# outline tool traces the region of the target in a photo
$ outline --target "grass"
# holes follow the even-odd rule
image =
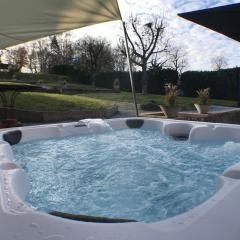
[[[103,88],[95,88],[91,85],[82,84],[71,81],[68,81],[67,84],[68,87],[80,89],[86,90],[97,89],[105,89]],[[58,81],[54,80],[52,81],[48,80],[43,82],[43,86],[56,87],[62,87],[63,85],[63,81]],[[31,83],[23,82],[25,83],[18,82],[20,83],[7,80],[1,80],[0,78],[0,84],[9,85],[31,85]],[[37,84],[37,81],[34,83]]]
[[[111,103],[131,103],[132,101],[132,94],[127,92],[122,92],[118,94],[116,93],[101,94],[103,93],[88,93],[80,95],[83,96],[95,99],[99,99],[107,101]],[[164,96],[162,95],[149,94],[147,95],[137,94],[137,97],[138,103],[143,104],[149,103],[151,101],[156,101],[160,106],[160,104],[164,104]],[[182,107],[191,107],[197,101],[196,98],[180,97],[178,97],[177,101],[177,105],[181,106]],[[237,106],[237,102],[236,101],[224,100],[219,100],[211,99],[209,103],[212,105],[217,105],[233,107]]]
[[[21,93],[18,97],[16,103],[16,108],[21,109],[36,111],[67,111],[96,110],[104,110],[111,105],[109,102],[103,100],[99,100],[83,96],[79,96],[75,95],[75,96],[57,94],[39,93]]]
[[[17,98],[16,105],[15,107],[19,109],[37,111],[73,111],[90,110],[94,111],[95,110],[104,110],[111,105],[109,101],[95,99],[84,96],[80,96],[74,95],[73,96],[60,94],[36,93],[27,92],[29,93],[21,93]],[[32,84],[15,83],[15,82],[0,80],[0,84],[9,85],[15,85],[13,86],[20,85],[30,85]],[[81,88],[84,89],[89,89],[92,87],[87,85],[75,84],[68,84],[68,86]],[[56,82],[55,84],[53,83],[43,84],[50,86],[62,86],[62,82]],[[0,104],[1,107],[1,101]]]
[[[128,92],[122,92],[120,93],[87,93],[73,96],[57,94],[37,93],[23,93],[17,98],[17,102],[16,107],[22,109],[27,109],[37,111],[67,111],[71,110],[74,111],[90,109],[104,109],[109,106],[114,104],[127,103],[132,103],[132,94]],[[154,101],[158,104],[164,104],[164,96],[162,95],[149,94],[147,95],[137,94],[138,103],[143,104],[149,103],[150,101]],[[196,103],[196,98],[178,97],[177,104],[182,107],[193,107],[193,104]],[[211,99],[210,104],[214,105],[218,105],[234,107],[237,105],[237,101],[223,100],[219,100]],[[92,86],[83,84],[73,83],[68,82],[68,86],[80,88],[85,89],[92,89]],[[44,82],[44,85],[53,86],[62,86],[62,81],[48,82]],[[0,84],[4,84],[8,85],[12,84],[16,85],[16,83],[10,82],[6,80],[0,80]]]
[[[15,85],[19,85],[23,86],[21,85],[28,86],[30,85],[31,87],[31,84],[25,83],[18,83],[14,82],[0,81],[0,85],[12,85],[17,86]]]

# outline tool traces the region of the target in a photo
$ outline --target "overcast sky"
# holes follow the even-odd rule
[[[236,0],[222,0],[218,1],[214,0],[150,0],[152,1],[144,0],[118,0],[123,17],[125,18],[132,13],[150,17],[153,14],[159,14],[164,15],[168,26],[168,31],[174,38],[177,45],[183,45],[187,51],[189,60],[189,69],[196,70],[207,70],[211,69],[211,58],[218,55],[224,55],[227,59],[230,67],[240,66],[240,43],[239,43],[224,36],[180,18],[177,15],[177,13],[201,9],[240,2]],[[75,31],[76,36],[80,36],[84,34],[88,34],[98,36],[104,36],[112,41],[116,41],[116,35],[121,33],[118,30],[120,26],[116,21],[115,23],[107,23],[94,26]]]

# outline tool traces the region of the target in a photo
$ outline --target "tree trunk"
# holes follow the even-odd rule
[[[92,81],[92,86],[95,90],[96,88],[96,77],[97,73],[95,72],[94,71],[91,75]]]
[[[141,81],[142,85],[142,94],[147,94],[148,92],[148,81],[147,76],[148,78],[147,73],[147,69],[145,65],[143,68],[142,66],[142,77]]]

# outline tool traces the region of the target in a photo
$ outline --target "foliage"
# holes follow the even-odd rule
[[[164,94],[165,91],[164,86],[165,84],[170,82],[171,83],[176,84],[177,74],[176,72],[170,69],[164,69],[160,71],[149,71],[148,74],[148,83],[149,81],[148,89],[149,93]],[[113,89],[113,84],[115,79],[119,79],[120,83],[120,90],[123,91],[131,91],[131,84],[129,78],[129,73],[127,72],[104,72],[102,73],[98,73],[96,76],[96,86],[104,88]],[[140,72],[134,72],[133,74],[134,78],[135,86],[137,92],[141,92],[142,90],[142,85],[141,79],[142,73]],[[80,73],[79,71],[79,75],[75,78],[81,83],[87,84],[91,84],[91,80],[90,76],[85,73]]]
[[[60,75],[73,76],[75,73],[75,69],[73,65],[57,65],[53,67],[52,72],[54,74]]]
[[[40,73],[36,74],[22,73],[18,73],[17,75],[20,80],[28,81],[33,83],[39,81],[37,80],[41,80],[47,83],[48,82],[54,82],[59,81],[69,80],[69,77],[61,75],[47,74]]]
[[[234,68],[232,69],[226,69],[218,71],[202,71],[204,72],[196,71],[190,71],[183,73],[181,79],[182,83],[181,88],[183,92],[184,96],[192,97],[196,97],[196,91],[199,89],[211,88],[211,98],[220,99],[237,100],[238,94],[238,83],[240,79],[240,68]]]
[[[198,71],[192,71],[184,72],[181,77],[181,89],[183,96],[196,98],[196,91],[199,89],[211,88],[211,98],[215,99],[232,100],[237,100],[239,87],[238,83],[240,79],[240,68],[234,68],[232,69],[226,69],[218,71],[206,71],[202,72]],[[83,72],[74,66],[66,65],[56,66],[56,74],[44,74],[16,73],[17,78],[23,81],[34,83],[40,79],[44,80],[44,83],[54,83],[61,82],[65,79],[70,83],[91,85],[91,77],[89,73]],[[159,69],[156,71],[148,71],[148,87],[149,93],[160,94],[164,94],[164,85],[167,83],[177,84],[177,74],[174,70],[168,69]],[[128,72],[101,72],[96,75],[96,87],[113,89],[113,82],[117,77],[120,81],[121,91],[131,91],[131,86]],[[141,72],[133,72],[137,92],[141,92]],[[11,79],[9,72],[0,72],[0,79]]]
[[[53,83],[58,84],[59,82],[63,82],[64,80],[69,81],[71,80],[68,76],[51,74],[46,74],[40,73],[36,74],[26,73],[17,73],[16,75],[18,79],[22,82],[30,83],[35,84],[33,83],[37,84],[39,80],[43,81],[45,83]],[[11,78],[10,74],[6,72],[0,72],[0,82],[8,80],[12,79]]]
[[[207,89],[201,89],[197,91],[198,99],[199,104],[202,105],[207,105],[208,102],[210,98],[210,88],[205,88]]]
[[[174,85],[170,83],[169,83],[165,85],[165,101],[168,105],[173,106],[174,106],[176,102],[177,96],[179,96],[179,92],[178,87],[177,85]]]
[[[5,79],[3,80],[7,79],[11,79],[11,75],[7,72],[1,72],[0,70],[0,79]]]

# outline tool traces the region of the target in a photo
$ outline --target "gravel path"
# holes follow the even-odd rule
[[[135,117],[136,115],[135,116],[135,111],[134,104],[132,103],[117,103],[118,107],[119,113],[118,113],[112,118],[120,118]],[[140,106],[139,107],[140,109]]]

